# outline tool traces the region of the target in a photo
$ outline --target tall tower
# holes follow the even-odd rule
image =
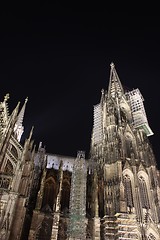
[[[126,91],[123,87],[116,71],[114,64],[112,62],[111,67],[108,91],[102,91],[100,103],[94,106],[94,120],[91,143],[90,156],[90,171],[91,179],[95,179],[95,175],[97,176],[98,216],[100,219],[100,239],[107,240],[123,239],[156,240],[160,239],[160,185],[159,172],[157,168],[155,158],[148,137],[154,134],[149,126],[143,103],[143,98],[138,88],[132,91]],[[95,191],[91,192],[92,197],[90,203],[91,214],[94,219],[96,216]],[[96,239],[95,234],[94,229],[92,235],[92,239]],[[92,180],[92,189],[95,189],[95,184]]]

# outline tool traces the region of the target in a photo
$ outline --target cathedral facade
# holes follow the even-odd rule
[[[64,156],[47,153],[40,142],[37,151],[32,138],[33,127],[23,145],[20,140],[24,130],[23,121],[27,100],[27,98],[20,110],[20,103],[18,103],[13,112],[9,115],[8,104],[8,93],[0,104],[0,240],[90,240],[160,240],[160,174],[149,138],[153,133],[148,122],[143,102],[144,100],[138,88],[131,91],[126,90],[123,86],[116,71],[114,64],[111,63],[109,85],[107,90],[102,90],[100,102],[94,106],[92,132],[89,157],[86,158],[84,151],[77,151],[77,157]]]

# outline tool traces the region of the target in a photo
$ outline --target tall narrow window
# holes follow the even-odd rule
[[[142,177],[143,176],[139,177],[139,188],[141,200],[141,203],[143,208],[148,208],[146,209],[150,208],[149,203],[149,201],[148,196],[146,183],[144,178]]]
[[[127,200],[127,206],[131,208],[134,206],[133,201],[132,188],[131,184],[131,180],[129,176],[127,175],[125,175],[124,180],[125,194],[125,196]]]
[[[69,182],[64,180],[62,185],[62,189],[61,202],[61,211],[65,211],[69,209],[69,205],[70,191],[70,186]]]
[[[131,153],[134,153],[134,150],[133,141],[130,135],[126,135],[126,153],[127,157],[131,158]]]
[[[47,207],[50,207],[51,210],[55,210],[53,208],[55,202],[56,192],[56,186],[55,182],[53,178],[50,178],[46,180],[44,191],[43,202],[42,206],[43,209]]]

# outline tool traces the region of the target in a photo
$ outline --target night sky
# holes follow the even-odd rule
[[[34,126],[33,138],[37,147],[40,141],[46,147],[46,152],[56,154],[72,156],[76,156],[78,150],[84,150],[88,156],[93,119],[93,105],[99,103],[102,88],[107,89],[109,81],[110,63],[114,62],[118,74],[123,86],[131,90],[138,87],[144,98],[144,104],[149,124],[154,134],[150,139],[157,161],[160,166],[160,115],[159,111],[160,93],[159,89],[160,75],[160,22],[157,16],[120,15],[115,17],[105,12],[78,11],[70,8],[61,8],[54,5],[44,4],[34,8],[21,7],[21,10],[14,8],[2,8],[0,18],[0,97],[2,101],[6,93],[10,93],[10,99],[8,100],[10,114],[19,100],[22,106],[27,96],[28,99],[24,120],[24,125],[25,131],[23,135],[23,139],[28,136],[32,126]]]

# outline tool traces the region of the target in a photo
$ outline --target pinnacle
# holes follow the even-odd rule
[[[114,64],[113,61],[110,65],[112,69],[116,66]]]

